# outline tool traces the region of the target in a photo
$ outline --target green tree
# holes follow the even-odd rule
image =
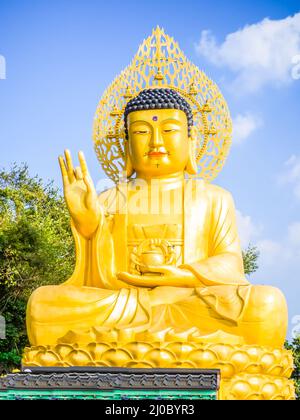
[[[37,177],[30,177],[27,165],[18,166],[14,165],[10,171],[0,170],[0,314],[6,319],[6,340],[0,340],[0,370],[19,366],[22,350],[27,343],[25,320],[26,302],[33,290],[40,286],[47,284],[58,284],[70,277],[74,264],[74,248],[69,223],[69,216],[62,197],[52,183],[45,184]]]
[[[250,244],[247,249],[243,251],[243,257],[245,274],[248,275],[252,274],[257,271],[258,267],[258,261],[259,255],[260,255],[258,250],[257,247],[253,246]]]
[[[299,400],[300,398],[300,336],[296,337],[295,337],[291,343],[286,342],[286,347],[287,349],[293,351],[295,369],[294,374],[294,375],[296,390],[297,399]]]

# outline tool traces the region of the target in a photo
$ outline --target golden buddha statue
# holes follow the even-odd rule
[[[95,140],[96,150],[105,171],[115,180],[119,174],[118,165],[121,161],[125,176],[112,188],[97,195],[83,153],[79,153],[79,166],[74,168],[70,152],[59,158],[63,181],[65,199],[71,216],[71,225],[75,240],[77,261],[73,276],[63,285],[41,287],[33,293],[28,303],[27,320],[28,333],[32,348],[25,351],[24,366],[41,365],[69,366],[73,365],[136,367],[221,367],[227,396],[236,386],[234,397],[251,395],[247,375],[257,375],[260,389],[255,395],[264,395],[268,399],[277,394],[289,399],[294,393],[288,378],[292,368],[292,357],[282,349],[286,335],[288,315],[285,297],[274,287],[250,285],[244,274],[242,254],[236,224],[234,202],[229,192],[209,182],[223,166],[230,145],[231,123],[227,106],[216,85],[182,56],[174,41],[157,28],[140,49],[134,62],[107,91],[98,108],[95,125]],[[147,64],[150,69],[147,79],[138,80]],[[181,86],[171,80],[176,77],[182,82]],[[178,77],[185,70],[185,77]],[[153,53],[153,38],[156,48]]]

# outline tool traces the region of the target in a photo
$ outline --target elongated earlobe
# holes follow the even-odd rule
[[[187,164],[185,170],[189,175],[196,175],[198,171],[198,168],[196,160],[196,144],[195,127],[193,127],[192,130],[191,136],[189,139],[189,156]]]
[[[128,148],[126,148],[126,156],[125,169],[127,177],[128,178],[129,178],[133,175],[134,171],[130,157],[128,152]]]
[[[134,170],[132,166],[130,158],[127,158],[126,163],[126,169],[125,167],[127,178],[129,178],[133,175],[134,171]]]

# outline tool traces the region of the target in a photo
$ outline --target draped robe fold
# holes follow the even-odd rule
[[[138,332],[151,328],[158,329],[170,323],[171,326],[180,325],[187,329],[193,327],[202,328],[205,324],[204,319],[209,317],[216,320],[216,329],[222,329],[222,324],[233,327],[237,324],[246,309],[251,287],[244,275],[243,261],[236,224],[234,204],[230,193],[219,187],[197,180],[191,180],[185,185],[184,204],[184,244],[182,268],[192,271],[199,280],[199,288],[184,288],[166,287],[156,288],[156,295],[161,292],[162,300],[158,306],[151,301],[151,290],[146,288],[135,288],[117,279],[116,273],[127,270],[127,246],[126,242],[127,216],[126,203],[121,204],[123,195],[116,188],[100,194],[99,199],[106,212],[97,230],[91,239],[84,239],[72,221],[72,231],[75,239],[77,260],[75,270],[71,278],[64,285],[38,289],[32,296],[28,306],[30,313],[29,337],[33,343],[41,342],[43,334],[41,330],[51,319],[50,336],[62,336],[74,328],[87,329],[91,327],[132,328]],[[121,213],[116,211],[116,203],[123,207]],[[211,332],[204,329],[203,333]]]

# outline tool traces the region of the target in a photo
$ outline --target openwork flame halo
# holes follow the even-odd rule
[[[232,130],[232,122],[227,104],[217,85],[213,82],[196,66],[187,59],[174,39],[165,34],[164,30],[158,27],[152,33],[141,45],[131,64],[115,79],[105,92],[99,103],[95,116],[93,135],[95,151],[105,173],[117,184],[125,168],[126,144],[123,116],[128,101],[139,94],[143,89],[156,88],[170,88],[175,90],[187,100],[193,109],[195,130],[197,134],[196,143],[196,155],[198,167],[198,177],[211,182],[223,168],[231,146]]]

